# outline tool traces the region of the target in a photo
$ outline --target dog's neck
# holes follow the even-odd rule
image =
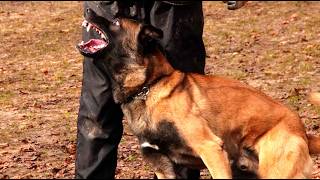
[[[171,65],[167,59],[164,55],[160,50],[156,50],[152,55],[149,55],[145,57],[150,64],[148,66],[148,72],[147,77],[146,84],[153,84],[151,83],[158,79],[169,75],[173,73],[175,70]]]
[[[139,99],[146,100],[146,98],[149,92],[150,87],[157,83],[159,81],[163,78],[168,76],[172,74],[175,70],[168,61],[161,51],[157,49],[155,52],[151,54],[144,57],[145,61],[148,62],[147,71],[147,78],[143,85],[139,88],[138,88],[136,92],[132,94],[127,97],[125,103],[131,102],[132,100]]]

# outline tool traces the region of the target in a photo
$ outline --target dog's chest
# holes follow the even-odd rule
[[[143,148],[148,146],[161,149],[161,151],[168,151],[169,147],[177,148],[181,148],[187,145],[186,144],[179,134],[177,129],[174,123],[169,121],[165,119],[159,120],[154,123],[147,111],[146,106],[142,100],[140,101],[135,101],[129,104],[122,105],[122,109],[123,111],[129,126],[131,130],[138,138]]]
[[[129,126],[131,130],[138,139],[143,153],[148,153],[150,149],[152,151],[156,151],[159,153],[164,154],[171,158],[171,160],[177,163],[188,164],[192,161],[199,161],[198,157],[195,157],[191,149],[186,143],[182,136],[180,135],[174,122],[166,119],[157,120],[156,124],[153,120],[152,120],[146,110],[145,104],[141,101],[137,101],[129,104],[122,105],[122,109],[126,117]]]
[[[164,155],[177,164],[182,164],[186,166],[195,167],[203,167],[203,164],[200,158],[194,154],[192,150],[185,142],[178,132],[175,126],[172,122],[165,120],[161,120],[157,125],[155,129],[146,129],[139,134],[137,136],[139,140],[141,148],[143,154],[147,154],[149,153],[153,154],[156,152]]]
[[[141,144],[142,149],[143,148],[147,148],[150,144],[151,149],[153,147],[161,152],[166,154],[169,153],[173,150],[171,149],[177,149],[186,148],[186,144],[179,134],[174,124],[173,123],[166,120],[161,120],[161,121],[157,123],[156,128],[147,128],[140,132],[137,136]]]

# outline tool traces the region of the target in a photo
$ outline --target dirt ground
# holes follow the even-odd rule
[[[82,2],[75,1],[63,2],[6,2],[0,1],[0,178],[74,178],[75,147],[76,137],[76,122],[78,110],[82,76],[82,57],[75,48],[75,44],[81,40]],[[207,55],[206,73],[224,75],[246,82],[292,108],[298,112],[306,126],[308,132],[320,135],[320,108],[310,104],[307,100],[307,93],[320,90],[320,2],[250,2],[240,10],[230,12],[221,1],[217,2],[203,2],[205,20],[204,37]],[[141,158],[136,139],[128,130],[124,120],[125,130],[119,147],[118,166],[116,173],[116,178],[153,178],[153,171]],[[320,178],[320,156],[313,156],[314,164],[313,178]],[[206,169],[202,171],[202,178],[210,178]]]

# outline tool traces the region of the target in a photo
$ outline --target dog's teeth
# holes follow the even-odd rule
[[[103,39],[107,39],[106,38],[104,34],[101,34],[101,38]]]
[[[86,30],[87,30],[88,33],[89,31],[92,26],[90,23],[89,25],[88,25]]]
[[[95,49],[100,49],[106,47],[104,46],[106,45],[103,44],[95,46]]]
[[[82,26],[85,27],[89,24],[88,23],[85,19],[82,23]]]
[[[119,26],[120,26],[120,24],[119,20],[115,20],[113,23],[114,25]]]

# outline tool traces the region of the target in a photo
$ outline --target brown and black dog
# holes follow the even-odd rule
[[[222,77],[179,72],[181,71],[173,69],[157,44],[157,40],[162,37],[162,32],[154,27],[126,19],[118,19],[111,23],[87,9],[87,17],[83,24],[86,28],[95,30],[101,35],[102,39],[92,39],[87,42],[80,43],[77,47],[84,56],[94,56],[99,55],[96,59],[105,63],[112,82],[113,97],[116,102],[120,103],[131,130],[139,140],[144,158],[151,163],[155,170],[158,178],[177,178],[176,169],[179,165],[195,168],[208,168],[212,178],[232,178],[231,164],[235,164],[241,169],[255,173],[260,178],[309,178],[312,170],[312,161],[310,154],[320,153],[320,138],[306,134],[303,122],[299,119],[298,115],[283,105],[251,87],[238,81]]]

